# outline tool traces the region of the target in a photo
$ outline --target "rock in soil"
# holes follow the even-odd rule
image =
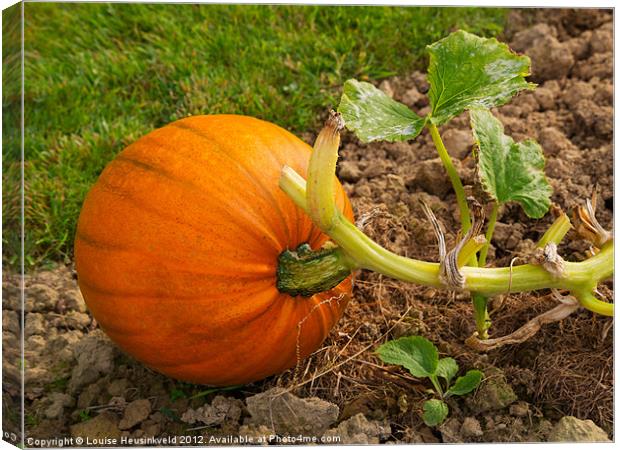
[[[361,413],[342,422],[335,428],[328,430],[324,436],[326,438],[325,442],[341,445],[357,444],[358,445],[379,444],[380,439],[387,437],[391,434],[391,430],[389,426],[386,422],[370,421]]]
[[[462,436],[467,437],[478,437],[484,435],[479,421],[472,417],[466,417],[464,420],[460,431]]]
[[[247,408],[252,417],[250,423],[272,427],[278,435],[293,435],[300,434],[308,436],[322,436],[332,424],[336,422],[339,414],[338,406],[315,397],[302,399],[281,388],[274,388],[246,399]]]
[[[241,400],[220,396],[216,396],[210,405],[206,404],[196,409],[189,409],[181,416],[181,421],[190,424],[194,424],[197,422],[211,426],[217,426],[222,425],[225,421],[238,422],[241,416],[243,404]]]
[[[91,440],[117,439],[121,437],[121,432],[118,426],[118,418],[113,413],[105,411],[96,417],[85,422],[73,425],[70,428],[71,437],[86,439],[87,437]]]
[[[489,378],[483,381],[475,395],[468,397],[466,401],[471,410],[476,414],[493,410],[499,410],[508,406],[518,399],[512,388],[507,382],[505,376],[499,371],[492,373],[488,371]]]
[[[550,434],[548,440],[554,442],[611,442],[606,433],[591,420],[582,420],[572,416],[565,416],[555,425]]]
[[[103,333],[101,330],[97,330],[81,341],[74,347],[74,353],[78,364],[74,367],[69,385],[69,392],[76,393],[85,386],[96,381],[101,376],[113,372],[116,349],[108,338]]]
[[[151,405],[149,399],[140,399],[131,402],[126,406],[123,417],[119,423],[118,427],[122,430],[127,430],[140,423],[148,417],[151,411]]]

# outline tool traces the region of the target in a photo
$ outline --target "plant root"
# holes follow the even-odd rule
[[[571,296],[561,297],[555,290],[554,295],[561,303],[554,308],[546,312],[535,317],[514,332],[499,338],[480,340],[476,332],[465,341],[466,345],[475,350],[481,352],[486,352],[505,345],[519,344],[527,340],[533,336],[546,324],[560,321],[564,319],[580,308],[580,304],[577,299]]]

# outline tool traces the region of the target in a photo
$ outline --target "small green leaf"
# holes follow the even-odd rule
[[[436,371],[436,375],[437,375],[445,379],[447,381],[448,385],[457,373],[459,368],[457,362],[453,358],[447,357],[439,360],[438,365]]]
[[[360,140],[364,142],[383,140],[392,142],[413,139],[421,132],[425,125],[426,119],[419,116],[412,111],[405,105],[394,100],[371,84],[352,79],[345,82],[343,92],[338,110],[342,114],[346,127],[355,133]]]
[[[524,80],[530,72],[530,59],[526,56],[514,54],[507,46],[493,38],[484,38],[462,31],[458,31],[427,47],[430,54],[428,77],[430,86],[429,95],[432,108],[431,119],[436,125],[441,125],[464,111],[473,107],[492,107],[504,104],[516,93],[524,89],[533,89],[535,85]]]
[[[448,407],[446,403],[440,400],[436,399],[430,399],[432,400],[425,401],[423,405],[423,413],[422,417],[424,422],[427,426],[432,427],[439,425],[445,420],[449,412]]]
[[[409,336],[390,341],[380,346],[377,351],[383,362],[390,364],[398,364],[408,369],[412,375],[419,378],[428,377],[434,374],[437,368],[438,362],[438,353],[436,347],[428,340],[420,336]]]
[[[477,388],[481,381],[483,377],[483,373],[478,370],[470,370],[463,376],[458,378],[453,386],[448,390],[447,395],[463,395],[468,393],[472,391]]]
[[[514,201],[518,202],[529,217],[534,218],[540,218],[547,212],[550,206],[550,198],[553,191],[544,174],[544,157],[541,147],[534,140],[526,140],[520,143],[515,143],[511,137],[505,135],[502,123],[489,111],[485,109],[471,109],[470,114],[472,130],[479,149],[478,156],[478,168],[483,188],[499,203]]]

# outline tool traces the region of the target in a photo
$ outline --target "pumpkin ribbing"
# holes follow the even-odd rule
[[[78,281],[88,306],[104,331],[123,349],[151,367],[173,377],[197,383],[226,385],[250,382],[289,368],[296,363],[298,324],[304,320],[299,338],[301,357],[317,349],[341,314],[351,289],[350,278],[328,292],[308,298],[283,295],[275,287],[278,255],[307,241],[316,250],[327,239],[278,187],[279,170],[286,164],[305,175],[311,148],[288,132],[272,124],[244,116],[218,115],[189,117],[154,131],[122,151],[106,168],[84,202],[76,236],[75,250]],[[337,204],[352,219],[351,206],[339,185]],[[315,306],[332,297],[333,301]]]

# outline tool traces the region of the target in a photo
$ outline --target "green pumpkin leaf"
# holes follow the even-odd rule
[[[458,378],[453,386],[448,390],[447,395],[464,395],[472,391],[478,387],[483,377],[483,373],[478,370],[470,370],[463,376]]]
[[[430,54],[428,80],[430,85],[429,96],[432,108],[431,119],[436,125],[441,125],[466,110],[475,107],[484,107],[489,108],[507,103],[514,94],[524,89],[533,89],[535,85],[524,80],[530,73],[530,57],[515,54],[504,44],[493,38],[484,38],[462,31],[458,31],[427,47]]]
[[[439,360],[436,371],[436,375],[437,375],[445,379],[447,381],[448,385],[457,373],[459,368],[457,362],[453,358],[447,357]]]
[[[409,336],[390,341],[380,346],[377,351],[379,356],[383,362],[390,364],[397,364],[402,366],[409,370],[412,375],[419,378],[428,377],[434,374],[437,368],[438,362],[438,352],[435,346],[428,340],[420,336]]]
[[[505,135],[502,123],[489,111],[485,109],[471,109],[470,114],[472,130],[478,147],[478,169],[483,188],[499,203],[505,203],[509,201],[515,201],[519,203],[527,215],[532,218],[541,218],[548,210],[550,206],[550,198],[553,192],[544,174],[544,166],[545,162],[542,150],[538,143],[532,140],[526,140],[520,143],[515,143],[511,137]]]
[[[421,132],[425,125],[426,119],[419,116],[412,111],[405,105],[394,100],[371,84],[352,79],[345,82],[343,92],[338,110],[342,115],[346,127],[355,133],[362,142],[369,142],[379,140],[383,140],[392,142],[413,139]]]
[[[440,400],[436,399],[430,399],[432,400],[425,401],[423,405],[423,413],[422,417],[424,422],[427,426],[432,427],[439,425],[445,420],[449,412],[448,407],[446,403]]]

